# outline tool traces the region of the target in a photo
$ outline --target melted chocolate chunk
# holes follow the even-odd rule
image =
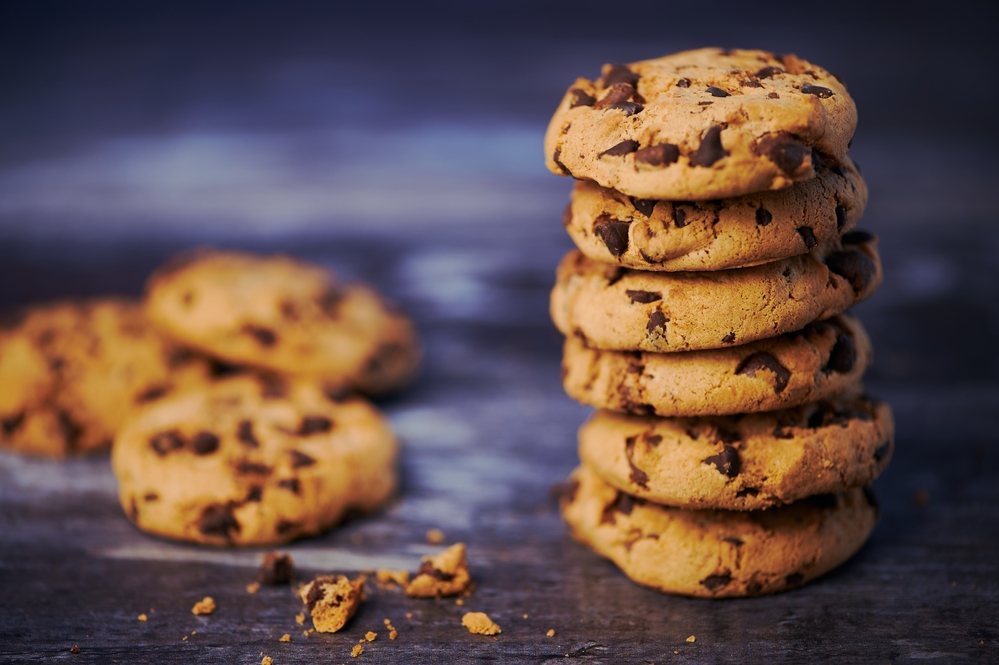
[[[779,99],[779,94],[776,92],[771,92],[766,96],[770,99]]]
[[[282,479],[278,481],[278,487],[288,490],[297,495],[300,493],[300,483],[299,479],[295,478],[288,479]]]
[[[799,234],[808,250],[812,250],[818,244],[812,228],[807,226],[801,226],[796,229],[797,233]]]
[[[835,209],[835,213],[837,224],[837,229],[842,229],[847,221],[847,213],[846,208],[838,204]]]
[[[730,478],[736,477],[739,473],[741,464],[738,452],[733,446],[726,444],[723,449],[719,454],[703,459],[702,463],[714,466],[718,472]]]
[[[297,432],[300,436],[309,436],[320,433],[325,433],[329,431],[333,428],[334,424],[332,420],[323,416],[304,416]]]
[[[756,77],[762,79],[770,78],[777,74],[785,73],[782,68],[773,66],[769,66],[763,68],[756,72]]]
[[[707,130],[697,150],[690,159],[691,166],[698,167],[709,167],[719,160],[725,157],[729,154],[723,147],[720,136],[722,129],[721,125],[716,125]]]
[[[656,331],[665,332],[666,326],[670,319],[662,312],[657,310],[650,314],[647,325],[647,331],[651,333]]]
[[[700,581],[700,584],[705,587],[710,591],[715,592],[727,586],[732,580],[731,573],[725,573],[720,575],[711,575]]]
[[[633,455],[634,447],[638,436],[632,436],[625,439],[626,446],[625,450],[626,458],[630,468],[629,479],[631,482],[647,490],[649,477],[643,470],[636,466],[633,460]]]
[[[647,199],[640,199],[631,197],[630,200],[635,209],[637,210],[647,217],[651,217],[655,207],[658,202],[657,200]]]
[[[293,558],[289,555],[276,552],[267,552],[258,571],[258,581],[265,585],[275,585],[290,584],[294,579],[295,574]],[[316,590],[320,585],[315,583],[308,596],[312,596],[311,592]],[[320,591],[320,598],[323,593]]]
[[[232,513],[232,505],[213,504],[204,509],[199,520],[198,528],[201,533],[207,536],[214,536],[229,539],[232,533],[239,533],[242,528]]]
[[[802,585],[804,582],[804,576],[799,573],[793,573],[786,576],[785,581],[787,587],[796,587]]]
[[[663,437],[661,435],[649,434],[645,434],[644,438],[647,444],[653,447],[658,446],[661,442]]]
[[[736,337],[734,331],[728,333],[722,338],[722,342],[726,344],[734,344]]]
[[[306,454],[296,450],[291,450],[290,454],[292,458],[292,468],[298,468],[310,466],[316,463],[316,460],[312,457]]]
[[[439,581],[448,582],[454,580],[454,574],[444,572],[434,567],[431,561],[423,561],[420,566],[417,572],[417,575],[427,575]]]
[[[272,468],[264,464],[256,463],[243,460],[237,464],[236,469],[237,473],[245,475],[270,475]]]
[[[857,245],[873,241],[875,237],[873,234],[862,230],[854,230],[847,233],[842,236],[842,244]]]
[[[560,160],[561,152],[561,148],[556,148],[553,153],[553,160],[557,167],[560,171],[562,175],[571,176],[571,172]]]
[[[626,407],[627,411],[632,414],[644,416],[655,415],[655,410],[653,406],[649,404],[629,404]]]
[[[615,145],[600,153],[597,158],[601,158],[605,156],[623,156],[636,151],[639,145],[637,141],[631,140],[625,140]]]
[[[150,387],[138,394],[135,398],[135,402],[138,404],[144,404],[158,399],[164,396],[169,390],[168,386],[159,385]]]
[[[594,97],[590,95],[583,90],[578,88],[570,90],[570,94],[572,95],[572,100],[569,108],[574,108],[580,106],[593,106],[596,101]]]
[[[828,98],[834,95],[834,93],[831,89],[821,86],[809,84],[804,84],[801,88],[801,93],[814,95],[820,98]]]
[[[768,225],[772,222],[773,217],[771,213],[762,206],[757,209],[755,217],[757,225],[764,227]]]
[[[655,145],[647,146],[636,151],[634,158],[636,162],[654,167],[664,167],[676,162],[680,155],[679,148],[675,145],[668,143],[663,143]]]
[[[22,426],[25,420],[25,411],[20,412],[2,419],[0,419],[0,428],[4,435],[12,435]]]
[[[636,502],[635,498],[623,492],[619,492],[616,500],[613,505],[613,509],[618,512],[625,515],[630,515]]]
[[[246,324],[243,328],[244,333],[252,336],[261,346],[268,347],[274,346],[277,342],[277,335],[273,330],[266,328],[250,324]]]
[[[846,373],[852,370],[856,362],[856,348],[854,340],[852,336],[847,334],[839,334],[830,354],[829,358],[823,370],[828,374],[833,372],[842,373]]]
[[[788,176],[793,177],[797,175],[803,175],[810,163],[812,152],[810,148],[803,144],[787,133],[781,133],[774,135],[769,135],[762,138],[757,142],[754,148],[756,154],[765,156]]]
[[[662,295],[660,293],[640,290],[626,290],[626,294],[632,303],[646,304],[658,301],[662,299]]]
[[[148,492],[143,497],[144,501],[149,502],[154,502],[159,500],[159,495],[153,492]]]
[[[262,498],[262,488],[257,486],[250,487],[250,489],[244,502],[260,502]]]
[[[625,83],[634,86],[639,81],[640,76],[632,71],[628,67],[618,64],[605,66],[606,70],[602,77],[602,83],[605,88],[620,83]]]
[[[614,104],[608,107],[608,109],[620,110],[624,112],[626,116],[632,116],[644,110],[644,106],[639,103],[627,101]]]
[[[826,264],[830,271],[845,278],[850,284],[854,291],[858,295],[866,290],[875,277],[876,268],[872,260],[863,252],[856,250],[846,250],[833,253],[826,258]]]
[[[190,442],[193,451],[196,455],[203,456],[213,453],[218,449],[220,441],[218,437],[213,433],[202,431],[195,435]]]
[[[332,576],[318,576],[313,581],[306,596],[305,602],[311,614],[317,603],[324,598],[325,593],[324,584],[336,584],[336,577]],[[335,601],[331,604],[335,606],[342,602],[342,598],[338,603],[335,598],[331,600]]]
[[[238,424],[237,431],[237,440],[246,445],[252,448],[258,448],[260,444],[254,435],[253,430],[253,423],[248,420],[243,420]]]
[[[681,228],[685,227],[687,223],[686,221],[687,213],[684,208],[677,207],[674,202],[673,209],[673,214],[674,224],[676,228]]]
[[[179,432],[173,430],[165,432],[161,432],[150,438],[150,445],[157,454],[162,457],[173,451],[180,449],[184,447],[184,441]]]
[[[635,90],[630,84],[624,83],[619,83],[610,87],[602,98],[593,105],[593,109],[600,110],[609,108],[616,104],[624,102],[628,100],[635,94]]]
[[[689,88],[691,81],[687,78],[680,78],[676,83],[677,87],[687,89],[685,88]]]
[[[780,394],[786,387],[792,373],[785,367],[772,355],[766,352],[757,352],[744,359],[735,370],[736,375],[744,374],[754,378],[758,371],[765,369],[773,373],[775,379],[774,388],[775,394]]]
[[[887,456],[891,448],[891,442],[886,442],[874,451],[873,457],[876,462],[880,462],[884,460]]]
[[[730,96],[730,94],[724,90],[718,87],[714,86],[707,86],[706,91],[714,97],[722,98]]]

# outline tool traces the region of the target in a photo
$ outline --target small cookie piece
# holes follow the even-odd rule
[[[182,255],[155,273],[148,282],[145,308],[150,318],[168,334],[190,346],[225,361],[273,372],[315,378],[334,388],[355,388],[372,395],[402,386],[412,377],[422,353],[413,323],[371,289],[361,285],[339,286],[331,272],[317,265],[279,255],[264,257],[245,253],[202,250]]]
[[[500,626],[491,620],[488,615],[482,612],[466,612],[462,618],[462,625],[468,629],[470,633],[491,636],[502,633]]]
[[[579,430],[579,455],[583,463],[607,483],[631,495],[660,504],[693,509],[757,510],[790,503],[816,494],[833,494],[871,483],[887,466],[893,451],[894,427],[890,406],[868,397],[839,397],[782,411],[733,416],[690,418],[664,418],[626,415],[609,411],[597,411]]]
[[[194,615],[208,615],[213,613],[217,607],[213,598],[209,596],[205,596],[202,600],[195,603],[191,610]]]
[[[601,77],[594,82],[580,77],[568,90],[550,122],[545,138],[546,165],[554,173],[588,180],[642,199],[711,200],[782,188],[813,177],[818,162],[843,163],[857,123],[857,110],[844,85],[830,73],[793,55],[777,55],[765,51],[706,48],[625,65],[604,65]]]
[[[575,470],[570,478],[574,485],[561,499],[561,511],[573,537],[614,562],[633,581],[673,594],[712,598],[751,596],[770,594],[799,586],[839,566],[859,550],[877,524],[878,512],[873,494],[865,487],[838,494],[817,495],[786,506],[758,511],[689,510],[663,506],[630,496],[603,482],[596,474],[584,467]]]
[[[246,374],[160,400],[137,412],[119,431],[112,454],[112,467],[117,479],[120,502],[129,518],[142,530],[165,537],[215,545],[264,545],[281,543],[329,529],[351,510],[369,511],[379,507],[395,490],[397,442],[385,418],[361,398],[332,401],[317,385],[297,380],[282,384]]]
[[[9,321],[6,328],[0,327],[0,446],[20,452],[57,457],[107,448],[129,411],[172,390],[177,383],[207,375],[208,363],[170,343],[150,325],[137,303],[114,298],[79,302],[57,302],[25,310],[21,318]]]
[[[868,193],[863,179],[850,160],[846,159],[841,166],[828,165],[818,169],[816,177],[784,190],[754,194],[732,199],[700,202],[640,200],[587,181],[576,182],[564,220],[567,231],[578,248],[590,258],[640,270],[663,271],[711,271],[752,266],[807,253],[836,240],[854,227],[863,213]]]
[[[803,330],[730,348],[674,353],[608,351],[595,348],[581,334],[568,337],[565,342],[562,365],[563,387],[570,397],[585,404],[638,415],[685,416],[725,415],[782,409],[831,398],[857,385],[873,359],[870,340],[858,319],[845,313],[829,319],[808,324]]]
[[[467,588],[470,581],[470,575],[467,567],[466,554],[466,546],[462,543],[456,543],[434,557],[424,557],[420,567],[412,580],[406,586],[405,593],[412,597],[436,597],[451,596],[459,594]]]
[[[267,585],[274,585],[291,584],[295,576],[294,562],[291,555],[277,552],[268,552],[264,556],[260,569],[258,571],[258,579],[260,583]]]
[[[300,590],[300,596],[311,615],[315,631],[331,633],[339,631],[354,614],[362,601],[362,594],[365,581],[362,576],[352,581],[343,575],[326,575],[317,577]]]
[[[596,348],[668,352],[722,348],[768,338],[800,329],[810,322],[837,314],[870,296],[881,283],[882,275],[875,236],[856,230],[843,236],[841,249],[812,253],[758,266],[723,271],[673,273],[637,271],[594,261],[578,251],[568,252],[559,265],[550,305],[552,320],[564,335],[581,332]]]

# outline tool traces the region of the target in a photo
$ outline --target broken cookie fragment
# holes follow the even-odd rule
[[[261,584],[272,585],[290,584],[294,578],[294,562],[290,555],[277,552],[269,552],[264,555],[261,567],[258,572],[258,578]]]
[[[462,616],[462,625],[468,629],[470,633],[492,636],[502,632],[501,627],[491,620],[487,614],[480,612],[468,612]]]
[[[205,596],[202,600],[195,603],[191,610],[194,615],[206,615],[211,614],[215,611],[216,607],[215,601],[209,596]]]
[[[363,576],[352,581],[343,575],[317,576],[300,590],[300,596],[311,614],[315,629],[320,632],[335,632],[341,629],[354,614],[360,603],[365,580]]]
[[[393,585],[397,585],[405,588],[409,583],[409,572],[400,570],[378,569],[375,574],[377,584],[382,587],[388,587]]]
[[[433,597],[452,596],[462,593],[468,586],[470,579],[466,559],[466,549],[464,543],[457,543],[434,557],[424,557],[420,567],[415,577],[406,587],[406,594],[411,597]]]

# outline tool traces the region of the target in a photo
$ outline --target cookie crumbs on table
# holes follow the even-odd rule
[[[465,545],[461,543],[456,543],[436,556],[424,558],[416,575],[406,588],[406,594],[411,597],[437,597],[457,595],[464,591],[469,586],[470,576],[467,566]]]
[[[686,642],[690,643],[694,643],[696,641],[696,637],[693,635],[691,635],[686,638]]]
[[[215,600],[209,596],[205,596],[202,600],[195,603],[191,610],[194,615],[207,615],[212,614],[216,608]],[[192,635],[197,633],[196,631],[192,631]]]
[[[70,653],[75,654],[79,654],[81,650],[80,649],[76,644],[69,649]]]
[[[546,634],[548,638],[549,637],[554,637],[555,635],[555,630],[553,629],[549,629]]]
[[[144,613],[140,613],[137,618],[139,622],[146,622],[148,619],[147,615]]]
[[[273,659],[269,656],[264,656],[261,661],[261,665],[273,665]]]
[[[501,627],[494,622],[484,612],[468,612],[462,616],[462,625],[468,629],[470,633],[490,636],[498,634],[502,632]]]
[[[291,642],[291,639],[290,634],[285,633],[287,634],[283,634],[279,639],[279,642],[283,642],[288,643],[286,642]]]
[[[409,584],[409,572],[399,570],[379,569],[375,571],[376,582],[381,586],[386,587],[394,585],[405,587]]]
[[[246,589],[247,593],[252,594],[256,594],[259,590],[261,585],[258,582],[254,582],[247,585]]]
[[[372,631],[369,631],[365,634],[364,639],[369,642],[373,642],[377,637],[377,633],[376,633]]]
[[[304,613],[300,613],[295,616],[295,620],[297,624],[301,625],[304,624],[306,618]]]
[[[318,576],[300,590],[300,596],[312,616],[314,628],[320,632],[337,632],[353,616],[362,599],[365,578],[362,576],[352,581],[342,575]]]
[[[351,651],[351,657],[356,658],[364,653],[364,648],[360,645],[355,645]]]
[[[428,543],[433,544],[439,544],[443,543],[445,539],[445,535],[443,531],[439,529],[435,528],[430,528],[426,533],[426,539]]]

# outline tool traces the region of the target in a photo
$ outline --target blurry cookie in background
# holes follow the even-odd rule
[[[134,413],[118,434],[112,452],[112,468],[118,482],[119,499],[126,514],[140,529],[163,537],[215,545],[260,545],[281,543],[329,529],[351,511],[369,512],[388,500],[396,486],[397,441],[386,419],[366,401],[357,397],[341,399],[331,397],[315,383],[244,374],[158,399]]]
[[[242,252],[201,249],[180,255],[153,274],[147,285],[145,312],[161,330],[181,343],[228,362],[277,373],[313,378],[331,389],[354,389],[369,394],[380,394],[402,386],[411,379],[422,354],[414,323],[368,286],[338,284],[333,273],[317,265],[282,255],[260,256]]]
[[[104,299],[79,302],[60,302],[27,309],[0,326],[0,448],[55,457],[97,450],[109,446],[118,427],[132,408],[185,382],[198,382],[210,373],[208,362],[171,344],[148,323],[138,303],[117,299]]]

